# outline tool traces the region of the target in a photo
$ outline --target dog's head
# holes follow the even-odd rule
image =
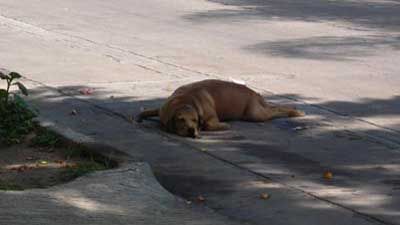
[[[199,121],[200,119],[198,114],[195,108],[189,105],[185,105],[175,111],[173,118],[169,121],[168,126],[168,130],[171,132],[178,134],[180,136],[196,138],[200,137],[199,136]]]

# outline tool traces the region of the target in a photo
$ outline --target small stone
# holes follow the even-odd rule
[[[72,109],[74,110],[71,110],[70,114],[74,116],[78,114],[77,110],[76,109]]]

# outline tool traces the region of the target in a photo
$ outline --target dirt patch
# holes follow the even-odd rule
[[[95,171],[108,169],[116,166],[116,164],[107,158],[92,153],[87,149],[82,146],[67,141],[56,134],[43,128],[36,128],[34,132],[27,136],[23,142],[15,145],[10,146],[0,145],[0,190],[21,190],[33,188],[44,188],[73,180],[77,177]]]

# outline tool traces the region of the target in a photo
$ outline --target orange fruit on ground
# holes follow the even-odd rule
[[[329,171],[325,171],[323,175],[324,178],[328,180],[332,179],[333,177],[333,173]]]

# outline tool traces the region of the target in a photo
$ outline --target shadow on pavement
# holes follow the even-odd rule
[[[242,20],[263,19],[267,20],[325,22],[340,22],[344,21],[355,25],[367,28],[387,30],[390,31],[399,31],[400,27],[400,2],[396,0],[386,1],[352,1],[348,0],[338,1],[310,0],[271,0],[267,1],[261,0],[208,0],[208,1],[225,5],[240,7],[235,9],[224,9],[201,12],[186,16],[185,18],[194,22],[202,23],[213,22],[234,22]]]
[[[79,89],[91,87],[81,86],[65,86],[58,88],[64,96],[46,94],[47,89],[38,88],[31,91],[35,103],[45,110],[64,107],[77,108],[87,129],[92,126],[93,137],[107,128],[112,130],[99,138],[103,141],[109,139],[121,145],[129,145],[129,153],[140,153],[145,161],[149,162],[157,178],[166,189],[177,195],[193,201],[200,195],[206,196],[208,206],[225,215],[242,221],[251,221],[266,215],[264,210],[249,212],[250,199],[257,199],[257,193],[269,192],[281,197],[283,188],[287,188],[291,191],[301,190],[323,200],[321,204],[333,202],[341,207],[350,208],[359,213],[378,218],[396,221],[400,220],[400,215],[395,213],[400,203],[400,180],[398,176],[400,169],[400,151],[385,146],[360,134],[369,131],[361,128],[348,129],[332,128],[325,122],[342,118],[336,117],[327,117],[316,110],[307,111],[307,118],[281,119],[265,123],[232,122],[232,129],[224,132],[205,132],[200,140],[194,140],[163,134],[155,121],[146,121],[141,125],[129,124],[131,116],[140,112],[142,107],[149,108],[157,107],[165,100],[161,98],[142,99],[134,96],[114,96],[114,92],[99,88],[91,95],[86,96],[79,93]],[[341,106],[354,112],[361,111],[363,116],[388,116],[399,115],[400,99],[398,95],[390,99],[365,99],[359,102],[326,102],[319,105],[327,108]],[[129,129],[133,132],[140,126],[142,131],[154,135],[153,142],[158,140],[151,149],[142,149],[129,142],[137,139],[129,137]],[[101,113],[124,119],[123,126],[104,127],[105,119],[89,126],[90,114],[95,116]],[[338,214],[331,206],[326,209],[312,203],[315,199],[300,203],[293,197],[292,207],[324,212],[334,217]],[[79,116],[70,116],[64,109],[65,117],[70,117],[71,124],[68,128],[77,132],[84,127],[77,122]],[[276,213],[276,210],[289,210],[285,202],[279,203],[279,199],[273,199],[277,207],[269,213]],[[389,131],[383,128],[376,127],[371,131],[384,137],[388,132],[398,135],[395,131]],[[321,177],[324,171],[333,171],[334,180],[327,180]],[[293,104],[300,109],[308,109],[307,105],[299,101]],[[290,94],[287,97],[300,99],[303,97]],[[261,203],[255,203],[254,207],[266,207]],[[234,195],[241,195],[242,199],[235,199]],[[380,110],[386,106],[388,110]],[[374,106],[376,110],[368,110]]]
[[[368,56],[372,56],[377,54],[377,49],[389,49],[397,51],[400,50],[400,37],[368,35],[367,36],[347,37],[327,36],[306,38],[304,39],[292,39],[285,41],[268,41],[243,48],[249,51],[260,54],[276,56],[280,57],[306,59],[319,60],[330,60],[341,61],[356,60]]]

